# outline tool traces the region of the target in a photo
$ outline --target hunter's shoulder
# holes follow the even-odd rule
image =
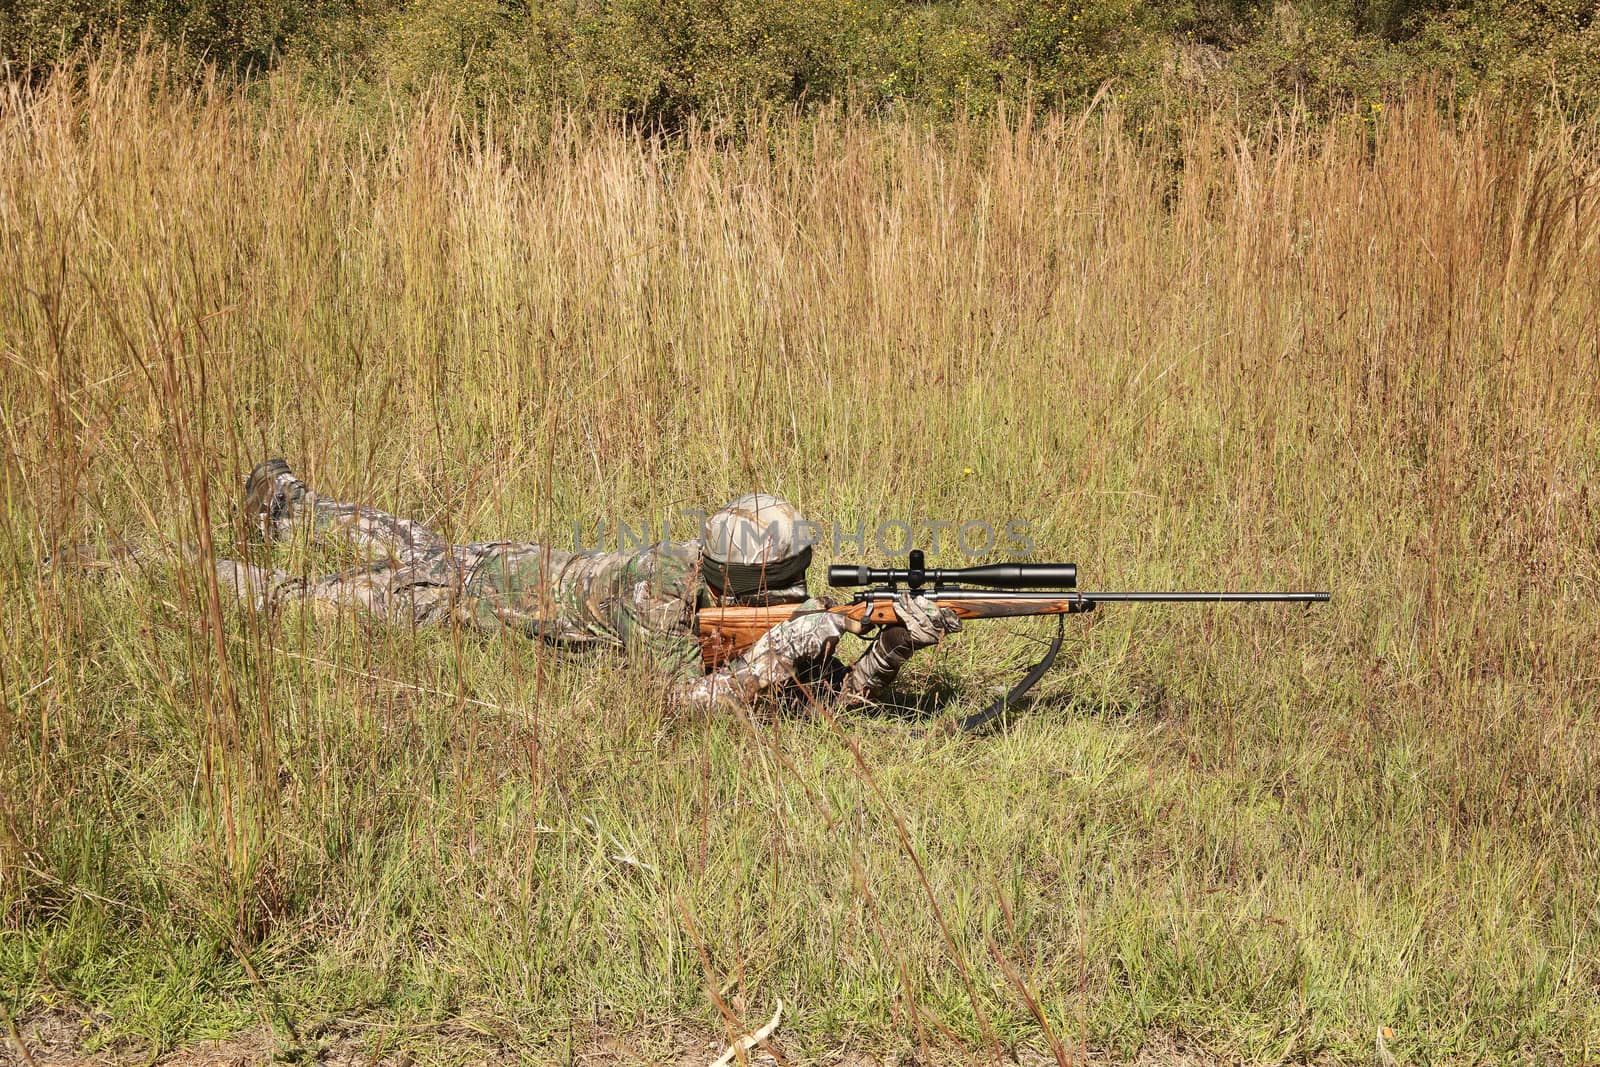
[[[698,541],[677,542],[663,541],[641,549],[630,558],[628,567],[638,578],[649,578],[659,586],[686,591],[699,585],[701,569],[700,545]]]

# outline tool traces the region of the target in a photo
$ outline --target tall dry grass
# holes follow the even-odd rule
[[[754,1023],[778,996],[792,1007],[780,1046],[803,1058],[837,1045],[1132,1050],[1161,1036],[1230,1058],[1361,1058],[1386,1024],[1402,1057],[1591,1059],[1600,1027],[1596,724],[1600,573],[1600,167],[1585,132],[1551,122],[1405,106],[1311,131],[1286,118],[1270,142],[1249,139],[1220,114],[1185,119],[1174,138],[1128,131],[1114,109],[934,129],[837,113],[663,144],[575,119],[540,134],[506,115],[468,124],[442,99],[373,121],[282,87],[174,86],[139,59],[7,90],[0,112],[0,417],[3,428],[3,949],[14,1012],[59,996],[114,1010],[121,1027],[166,1043],[262,1021],[303,1053],[319,1019],[362,1028],[375,1049],[466,1034],[559,1060],[594,1031]],[[552,538],[768,488],[825,522],[1028,520],[1041,556],[1077,559],[1088,587],[1331,586],[1331,611],[1134,609],[1097,616],[1035,706],[1001,738],[920,743],[869,719],[817,725],[679,721],[637,672],[508,640],[257,613],[225,602],[208,578],[208,555],[248,554],[230,508],[252,462],[281,452],[317,487],[426,518],[457,539]],[[974,702],[1031,653],[1027,634],[973,629],[924,665],[918,681]],[[138,546],[137,565],[81,574],[42,565],[54,545],[122,539]],[[289,565],[326,570],[340,561],[298,547]]]

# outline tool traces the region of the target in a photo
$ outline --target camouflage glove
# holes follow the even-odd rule
[[[748,706],[761,691],[784,683],[794,678],[802,665],[824,660],[829,657],[845,629],[839,617],[820,611],[789,619],[773,627],[745,652],[717,671],[692,680],[680,692],[682,699],[693,706],[707,708],[723,705]]]
[[[951,609],[938,606],[924,598],[901,594],[895,601],[899,622],[884,627],[868,649],[852,667],[840,688],[841,695],[850,698],[869,698],[880,694],[891,686],[906,662],[916,650],[937,645],[944,635],[961,631],[961,620]]]
[[[913,597],[909,594],[903,593],[896,597],[895,606],[900,622],[909,632],[914,649],[936,646],[945,634],[959,632],[962,627],[961,620],[951,609],[937,605],[925,597]]]

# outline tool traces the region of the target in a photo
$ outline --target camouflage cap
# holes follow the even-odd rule
[[[767,493],[752,493],[730,503],[706,519],[702,533],[702,549],[706,579],[725,592],[741,597],[802,582],[810,562],[815,531],[793,504]]]

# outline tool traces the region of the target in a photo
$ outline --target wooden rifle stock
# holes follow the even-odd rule
[[[696,624],[706,668],[714,669],[747,650],[775,626],[797,616],[818,611],[795,603],[755,607],[708,607],[697,613]],[[1035,592],[1023,593],[986,592],[975,597],[968,592],[959,599],[933,594],[930,598],[963,619],[1061,615],[1092,610],[1093,601],[1073,593],[1051,593],[1046,597]],[[823,609],[841,618],[846,628],[853,631],[899,621],[893,597],[860,600]]]
[[[736,606],[702,608],[696,616],[696,625],[704,662],[708,670],[715,669],[744,652],[776,625],[803,614],[813,614],[816,610],[797,603],[752,607]],[[824,610],[842,614],[863,614],[867,605],[854,603]]]

